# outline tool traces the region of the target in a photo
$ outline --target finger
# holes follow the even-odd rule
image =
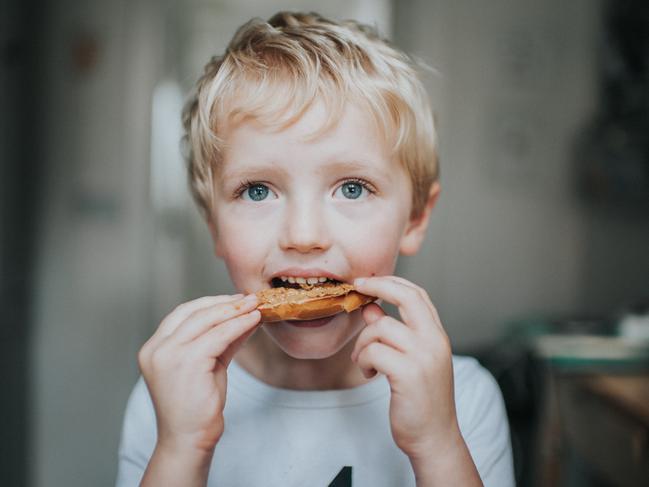
[[[424,289],[409,281],[399,276],[384,276],[387,278],[394,281],[410,287],[414,289],[422,298],[428,305],[431,312],[434,316],[437,322],[441,324],[437,310],[432,302],[428,293]]]
[[[416,347],[417,339],[412,329],[392,317],[385,315],[363,329],[357,339],[351,357],[354,362],[360,351],[371,343],[376,342],[385,344],[401,352],[406,353],[412,352]]]
[[[437,312],[428,294],[424,289],[408,280],[399,276],[390,275],[388,276],[381,276],[384,278],[403,285],[408,287],[412,289],[419,294],[424,301],[429,305],[431,312],[437,316]]]
[[[261,323],[261,321],[251,329],[238,338],[223,352],[221,356],[221,360],[227,367],[241,347],[242,347],[251,335],[255,333]]]
[[[168,339],[180,344],[190,342],[206,332],[216,325],[222,323],[235,317],[249,312],[255,309],[259,301],[254,293],[239,300],[216,304],[212,306],[194,311],[186,319],[175,331]]]
[[[156,332],[160,337],[164,337],[168,336],[184,321],[193,313],[198,310],[219,304],[240,300],[244,296],[241,294],[231,295],[208,296],[199,298],[179,305],[162,320]]]
[[[154,333],[141,348],[138,354],[138,361],[141,365],[148,361],[153,352],[161,346],[164,342],[173,332],[191,313],[203,308],[217,304],[235,301],[242,298],[242,294],[230,295],[208,296],[199,298],[179,305],[164,318]]]
[[[406,373],[408,368],[408,361],[404,354],[385,344],[376,342],[372,342],[360,351],[358,356],[357,363],[366,378],[371,378],[377,371],[385,375],[390,380],[394,380],[398,377]]]
[[[206,357],[219,358],[224,365],[227,365],[234,355],[234,351],[227,353],[226,352],[236,341],[242,338],[249,332],[254,331],[255,327],[260,323],[261,317],[261,313],[256,309],[250,312],[230,319],[213,328],[193,341],[190,345],[193,353],[201,357]]]
[[[356,280],[354,284],[357,290],[362,293],[378,297],[397,306],[399,312],[401,317],[406,324],[414,328],[422,328],[429,327],[431,323],[438,325],[437,320],[437,316],[431,312],[427,295],[420,293],[416,287],[408,285],[386,277],[373,277],[375,278],[360,279]]]
[[[202,335],[192,342],[182,344],[168,339],[164,341],[147,355],[140,353],[138,358],[143,374],[145,369],[156,366],[164,370],[172,370],[184,363],[190,363],[193,367],[197,364],[210,364],[208,372],[213,370],[213,359],[218,358],[232,343],[260,322],[261,313],[255,309],[250,312],[240,315],[213,327],[211,331]]]

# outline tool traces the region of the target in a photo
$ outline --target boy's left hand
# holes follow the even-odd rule
[[[354,284],[359,292],[380,298],[397,306],[403,322],[389,316],[375,303],[365,306],[362,315],[367,324],[359,335],[352,353],[352,360],[358,364],[366,378],[371,378],[377,371],[387,376],[391,389],[390,416],[392,434],[397,446],[413,460],[427,458],[441,451],[448,451],[448,446],[462,442],[457,422],[454,395],[451,347],[436,310],[425,291],[407,280],[394,276],[384,276],[356,280]]]

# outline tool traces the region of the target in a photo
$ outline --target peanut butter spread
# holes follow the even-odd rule
[[[340,284],[326,283],[321,285],[301,285],[301,289],[280,287],[267,289],[257,292],[256,295],[263,306],[271,306],[284,303],[297,302],[317,298],[337,296],[346,294],[355,289],[352,284]]]

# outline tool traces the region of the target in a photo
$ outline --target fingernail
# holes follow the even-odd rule
[[[256,302],[258,298],[257,298],[256,294],[253,293],[245,297],[244,300],[247,304],[248,303]]]
[[[354,285],[362,285],[366,282],[366,278],[356,278],[354,281]]]

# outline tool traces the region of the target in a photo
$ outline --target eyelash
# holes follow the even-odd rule
[[[376,189],[368,182],[362,179],[358,178],[352,178],[342,181],[338,187],[349,183],[355,183],[360,185],[365,189],[371,194],[375,194],[376,193]]]
[[[266,183],[259,181],[243,180],[234,192],[233,196],[236,198],[240,198],[243,193],[250,188],[257,185],[267,185]],[[365,189],[371,194],[374,194],[378,191],[369,182],[359,178],[350,178],[341,182],[337,187],[350,183],[355,183],[361,185]]]
[[[233,195],[234,198],[240,198],[243,193],[250,188],[257,185],[266,185],[265,183],[257,181],[245,180],[243,181],[242,181],[234,192]]]

